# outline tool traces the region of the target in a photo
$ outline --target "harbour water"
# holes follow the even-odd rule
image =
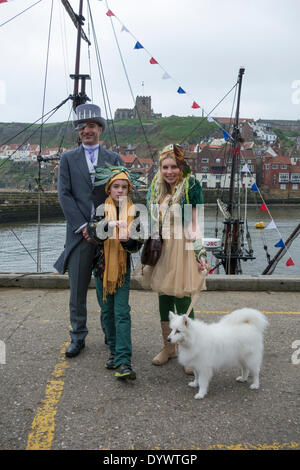
[[[257,208],[250,207],[248,211],[248,224],[256,259],[242,263],[243,274],[259,275],[268,264],[264,245],[268,247],[268,252],[272,259],[279,249],[274,246],[281,238],[285,241],[300,221],[300,207],[277,207],[271,208],[270,212],[277,229],[267,230],[260,230],[255,228],[255,223],[263,221],[267,227],[271,219],[268,213]],[[0,225],[0,272],[37,272],[37,223],[30,223],[26,222],[7,225]],[[55,272],[53,265],[63,249],[65,238],[65,220],[42,221],[40,235],[41,257],[41,272]],[[291,276],[300,274],[300,235],[292,244],[288,252],[281,260],[276,268],[274,274]],[[207,207],[204,214],[205,222],[205,237],[215,237],[216,213],[215,208]],[[287,267],[285,263],[291,255],[296,266]],[[223,227],[222,219],[218,218],[219,236],[221,236]],[[209,253],[209,260],[211,265],[215,265],[215,260]],[[139,259],[137,255],[133,261],[135,265]]]

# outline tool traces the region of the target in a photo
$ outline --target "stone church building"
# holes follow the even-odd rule
[[[136,98],[135,107],[132,109],[120,108],[116,110],[114,118],[116,120],[140,118],[142,119],[153,118],[161,118],[163,114],[158,114],[154,113],[151,107],[151,96],[137,96]]]

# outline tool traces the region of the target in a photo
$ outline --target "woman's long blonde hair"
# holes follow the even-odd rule
[[[183,176],[182,170],[181,169],[177,181],[172,191],[170,186],[164,179],[161,171],[162,163],[166,158],[172,158],[177,165],[174,152],[169,152],[167,153],[162,153],[159,160],[159,168],[157,172],[152,181],[151,187],[150,202],[152,204],[160,204],[164,199],[167,194],[171,194],[171,198],[172,204],[180,202],[185,194],[186,186],[186,182],[187,178]]]

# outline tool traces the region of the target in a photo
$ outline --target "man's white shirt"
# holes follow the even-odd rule
[[[93,184],[94,184],[95,176],[95,166],[97,166],[98,157],[99,149],[99,145],[95,145],[91,146],[85,145],[82,144],[85,154],[85,156],[87,164],[91,178]],[[92,150],[90,149],[95,150],[96,158],[94,163],[92,163],[90,159],[88,150]],[[87,227],[87,223],[85,223],[76,230],[75,233],[79,233],[86,225]],[[94,205],[92,203],[91,214],[91,221],[95,213]]]

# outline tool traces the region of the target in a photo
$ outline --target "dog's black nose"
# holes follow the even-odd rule
[[[171,340],[168,336],[167,341],[170,342],[171,342]]]

